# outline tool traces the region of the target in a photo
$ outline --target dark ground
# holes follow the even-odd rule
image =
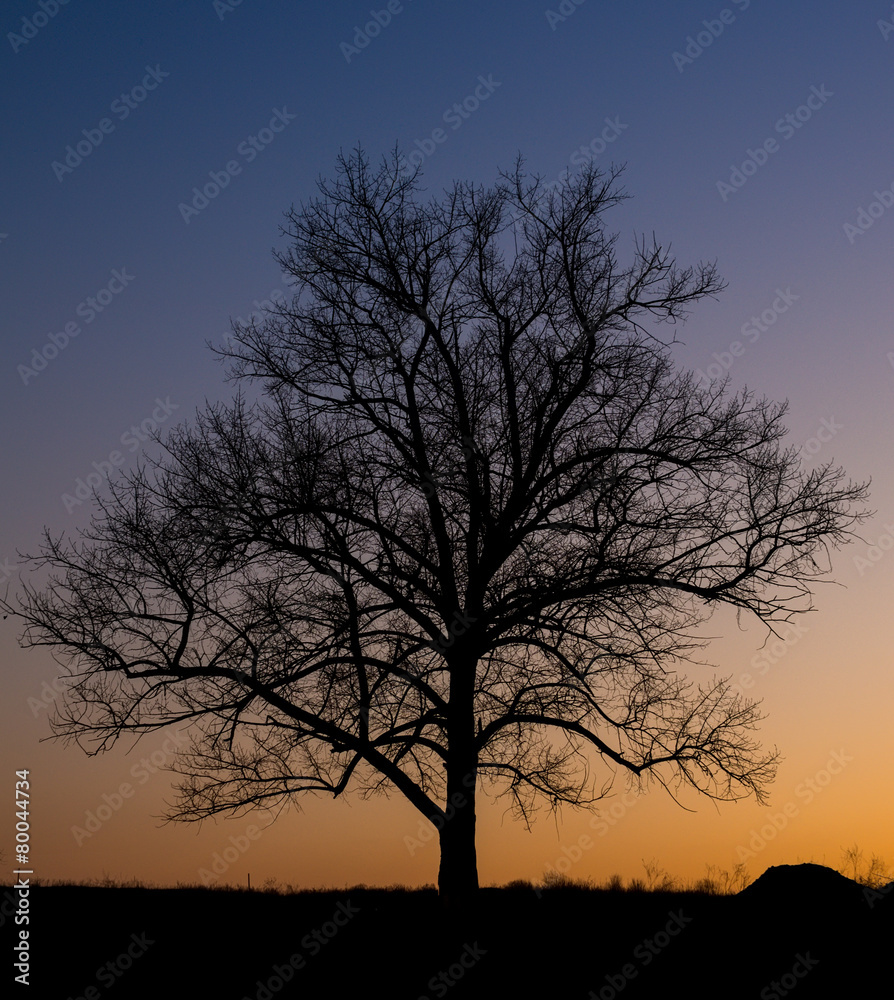
[[[894,911],[894,891],[867,897],[863,888],[826,868],[803,865],[773,868],[738,896],[567,889],[483,889],[479,907],[465,928],[450,927],[440,914],[436,893],[360,889],[290,895],[232,890],[38,887],[31,890],[31,986],[17,985],[8,959],[5,963],[3,995],[65,1000],[152,998],[234,1000],[386,997],[390,1000],[477,997],[622,998],[675,996],[693,998],[853,997],[890,996]],[[15,927],[6,905],[2,919],[4,953],[9,956]]]

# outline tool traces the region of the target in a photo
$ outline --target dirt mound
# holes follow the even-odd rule
[[[738,894],[738,898],[763,906],[781,905],[824,910],[861,904],[863,900],[863,887],[833,869],[813,863],[770,867],[753,883]]]

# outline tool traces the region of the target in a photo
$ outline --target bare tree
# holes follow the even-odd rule
[[[98,753],[123,735],[191,722],[195,741],[176,767],[183,778],[172,817],[189,820],[293,801],[301,792],[399,791],[441,830],[440,892],[460,906],[477,889],[476,792],[504,793],[525,818],[536,804],[591,806],[619,772],[724,799],[764,794],[777,760],[753,738],[759,710],[714,676],[697,685],[686,678],[699,626],[720,603],[756,617],[771,627],[810,607],[810,585],[825,573],[829,550],[847,540],[867,491],[834,467],[802,470],[796,449],[784,447],[783,407],[676,370],[661,330],[723,287],[712,264],[679,270],[663,245],[639,239],[625,268],[602,215],[624,198],[616,178],[589,167],[559,191],[548,192],[518,164],[489,190],[459,183],[441,199],[421,203],[419,177],[401,175],[396,154],[374,169],[360,150],[340,160],[336,180],[320,182],[320,197],[287,215],[288,250],[276,258],[297,281],[297,294],[258,323],[236,327],[223,353],[234,378],[260,382],[262,402],[211,406],[166,438],[164,458],[114,482],[79,540],[46,538],[37,562],[53,571],[46,585],[26,585],[18,612],[26,621],[24,644],[49,646],[68,659],[73,679],[53,730]]]

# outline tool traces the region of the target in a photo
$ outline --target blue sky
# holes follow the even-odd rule
[[[549,181],[593,156],[600,165],[627,164],[622,183],[633,198],[606,217],[629,248],[634,233],[657,234],[683,265],[714,258],[729,286],[718,300],[701,303],[679,333],[679,364],[701,370],[727,361],[732,383],[790,402],[791,442],[807,445],[807,462],[838,461],[857,479],[872,477],[876,519],[864,527],[866,540],[837,555],[834,574],[848,589],[823,588],[812,629],[757,686],[771,717],[762,735],[793,761],[780,777],[781,798],[849,739],[857,762],[825,796],[826,805],[761,856],[811,854],[835,863],[843,808],[868,848],[885,853],[892,808],[866,798],[889,782],[891,671],[890,599],[894,562],[884,542],[894,521],[890,434],[894,381],[892,322],[894,7],[889,3],[728,1],[535,3],[410,0],[389,3],[181,2],[8,2],[0,15],[0,73],[3,82],[1,189],[3,493],[0,564],[36,547],[43,524],[56,533],[86,526],[90,505],[70,500],[95,471],[135,467],[149,430],[189,418],[206,399],[229,398],[234,390],[205,342],[220,342],[235,319],[286,288],[273,257],[286,210],[315,195],[315,180],[333,174],[337,154],[360,144],[375,161],[394,147],[423,153],[423,183],[434,196],[458,178],[489,185],[519,154]],[[127,839],[177,837],[151,819],[168,787],[155,775],[145,796],[89,845],[77,845],[69,829],[133,764],[124,757],[98,762],[46,742],[46,713],[30,711],[27,700],[59,671],[48,654],[19,651],[9,621],[1,635],[5,684],[4,751],[62,777],[52,799],[53,828],[42,831],[62,873],[94,875],[115,844],[127,873],[138,866]],[[400,806],[374,805],[358,878],[432,881],[435,859],[408,853],[402,838],[418,822]],[[687,817],[671,805],[630,810],[630,843],[585,864],[635,868],[657,822],[672,829],[664,865],[697,868]],[[482,878],[509,876],[507,858],[516,859],[517,875],[536,876],[576,828],[506,833],[498,821],[482,848]],[[314,844],[315,870],[336,878],[345,849],[341,814],[316,804],[313,821],[291,816],[288,830]],[[724,674],[745,671],[764,637],[729,622],[709,655]],[[705,834],[705,853],[725,867],[760,811],[740,811]],[[212,828],[179,847],[188,860],[154,865],[153,878],[188,878],[221,834]],[[764,329],[746,336],[742,328],[764,314]],[[193,190],[218,183],[204,206]],[[881,556],[860,568],[874,542]],[[296,879],[313,877],[292,860]]]

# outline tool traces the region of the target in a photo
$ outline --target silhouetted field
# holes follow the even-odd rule
[[[622,998],[677,996],[692,998],[863,997],[890,995],[890,945],[894,928],[894,891],[870,893],[838,873],[813,865],[774,867],[741,894],[725,896],[694,892],[632,892],[558,887],[537,891],[525,887],[482,890],[480,904],[465,925],[453,925],[441,914],[434,890],[356,889],[285,894],[262,891],[39,886],[31,891],[31,995],[42,998],[197,998],[265,1000],[290,997],[353,998],[382,995],[391,1000],[444,997]],[[3,919],[4,934],[15,929],[6,906]]]

